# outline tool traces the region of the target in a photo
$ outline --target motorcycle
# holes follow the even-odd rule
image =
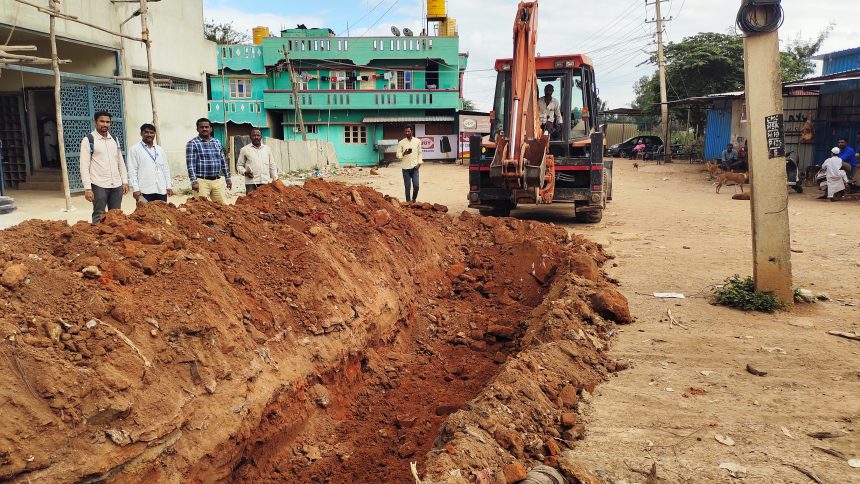
[[[786,154],[786,163],[787,185],[793,188],[798,194],[803,193],[803,186],[798,165],[793,156],[794,152],[791,151]]]

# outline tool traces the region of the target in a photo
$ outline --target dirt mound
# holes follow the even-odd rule
[[[167,481],[202,480],[372,482],[408,480],[410,459],[435,480],[455,469],[500,469],[513,458],[525,463],[552,455],[533,446],[538,436],[576,437],[575,400],[615,368],[602,354],[614,325],[602,318],[630,315],[596,268],[606,258],[594,244],[554,227],[533,222],[446,214],[443,205],[403,205],[370,189],[310,181],[302,188],[273,183],[227,207],[196,199],[179,208],[161,203],[146,204],[129,217],[113,211],[101,225],[31,221],[0,233],[2,368],[0,372],[0,479]],[[499,404],[524,416],[516,421],[494,416]],[[494,440],[506,443],[507,454],[498,454]]]

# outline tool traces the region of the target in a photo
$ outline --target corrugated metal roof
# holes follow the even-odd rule
[[[454,122],[454,116],[392,116],[390,117],[367,117],[363,118],[363,123],[391,123],[414,122]]]
[[[794,82],[794,83],[787,84],[783,87],[790,88],[810,86],[817,86],[840,82],[847,81],[856,80],[860,80],[860,76],[855,76],[853,77],[849,77],[826,79],[810,80]]]
[[[813,56],[811,59],[816,60],[823,60],[829,57],[836,56],[849,55],[855,53],[860,53],[860,47],[853,48],[845,49],[844,50],[826,53]]]

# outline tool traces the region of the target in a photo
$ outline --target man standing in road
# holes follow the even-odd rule
[[[189,177],[192,185],[192,190],[200,196],[221,203],[226,203],[226,192],[224,188],[225,183],[222,179],[223,175],[226,179],[226,189],[232,189],[232,184],[229,166],[226,160],[221,144],[217,139],[212,137],[211,121],[206,118],[200,118],[196,123],[198,136],[190,140],[186,146],[186,159]]]
[[[843,163],[843,170],[845,170],[848,176],[849,180],[853,180],[854,174],[857,167],[857,159],[855,150],[849,146],[846,138],[840,138],[838,141],[838,147],[840,150],[839,156]]]
[[[80,149],[80,173],[86,200],[93,203],[92,223],[99,223],[106,208],[109,210],[121,208],[122,196],[128,192],[128,178],[125,164],[119,143],[109,132],[111,124],[111,115],[103,110],[94,114],[96,130],[88,134],[81,140]]]
[[[553,97],[554,88],[552,84],[547,84],[544,89],[544,96],[539,98],[538,102],[540,123],[543,129],[553,135],[557,130],[558,124],[562,123],[562,117],[559,100]]]
[[[251,141],[251,145],[245,145],[240,151],[237,163],[237,172],[245,176],[246,195],[250,193],[258,188],[262,185],[270,183],[278,178],[277,166],[272,153],[269,147],[262,144],[262,136],[261,131],[257,128],[253,128],[250,134]]]
[[[167,202],[168,196],[173,196],[171,175],[168,161],[163,148],[155,144],[154,140],[156,133],[155,126],[147,123],[141,126],[141,142],[132,146],[129,150],[129,179],[135,200],[149,202],[158,200]]]
[[[419,167],[423,163],[421,141],[417,138],[413,137],[413,131],[411,127],[405,127],[405,138],[399,141],[396,157],[403,162],[401,166],[404,180],[406,201],[416,202],[419,189]]]

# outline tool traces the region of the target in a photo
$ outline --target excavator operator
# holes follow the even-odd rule
[[[559,100],[553,97],[554,88],[552,84],[547,84],[544,89],[544,96],[540,97],[538,101],[540,122],[543,130],[549,132],[551,139],[561,131],[559,129],[563,119],[561,112]]]

